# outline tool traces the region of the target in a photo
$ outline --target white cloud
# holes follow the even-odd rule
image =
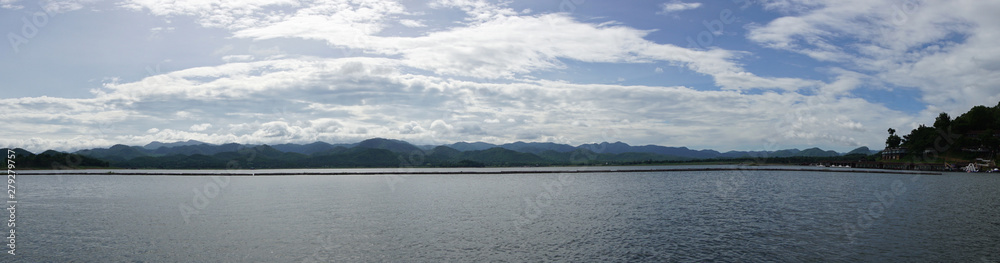
[[[420,144],[431,144],[478,140],[501,143],[532,138],[541,141],[560,141],[580,144],[611,139],[638,144],[678,145],[725,150],[738,145],[743,149],[758,149],[754,142],[776,137],[789,145],[827,144],[844,146],[866,145],[877,147],[884,138],[880,133],[863,132],[865,127],[903,126],[913,120],[902,114],[860,99],[827,95],[807,96],[792,92],[749,95],[736,91],[701,91],[685,87],[667,87],[579,84],[541,80],[496,83],[455,80],[432,76],[408,74],[392,69],[403,66],[386,59],[362,58],[281,60],[237,63],[175,71],[133,82],[110,85],[94,99],[25,98],[0,100],[11,109],[6,114],[66,115],[61,119],[50,119],[54,129],[16,131],[15,138],[36,138],[31,141],[5,139],[1,143],[68,150],[122,143],[140,145],[155,141],[197,140],[212,143],[307,143],[319,140],[331,142],[354,142],[373,137],[397,138]],[[107,121],[130,119],[129,126],[115,126],[111,132],[101,132],[99,120],[86,121],[91,116],[106,116]],[[81,130],[92,130],[93,138],[77,141],[62,139],[66,134],[79,134]],[[22,119],[11,127],[37,127],[45,122],[37,119]],[[604,128],[621,131],[606,139]],[[129,113],[113,109],[125,107],[127,102]]]
[[[83,8],[84,4],[88,4],[96,0],[62,0],[60,1],[46,1],[43,5],[43,9],[48,13],[65,13],[75,11]]]
[[[1000,3],[993,1],[869,1],[865,0],[843,1],[786,0],[769,4],[768,8],[790,14],[763,25],[753,26],[747,38],[764,46],[801,53],[817,60],[839,63],[858,72],[866,72],[868,80],[876,80],[885,84],[912,88],[905,92],[919,92],[921,100],[929,104],[928,110],[960,113],[976,105],[994,105],[1000,98],[1000,74],[994,73],[1000,63],[1000,52],[996,52],[995,43],[1000,42],[1000,17],[992,15],[1000,11]],[[936,116],[936,112],[922,112],[922,116]]]
[[[193,114],[191,112],[185,111],[182,110],[175,113],[174,116],[175,116],[180,119],[186,119],[191,118]]]
[[[292,0],[265,0],[243,1],[195,0],[126,0],[119,4],[123,7],[138,11],[147,11],[153,15],[167,17],[192,15],[198,18],[198,22],[205,27],[214,27],[234,29],[246,28],[255,25],[272,13],[262,11],[267,7],[283,7],[298,6],[299,2]]]
[[[204,123],[200,124],[192,125],[190,128],[191,131],[198,132],[204,131],[212,127],[212,124],[208,123]]]
[[[401,134],[418,134],[423,133],[427,130],[423,128],[415,121],[410,121],[410,122],[400,125],[399,130]]]
[[[407,27],[414,28],[426,27],[426,25],[422,22],[416,20],[406,19],[402,19],[398,22],[402,25]]]
[[[222,59],[223,61],[228,63],[235,62],[242,62],[251,61],[255,58],[251,55],[226,55],[228,56],[223,56]]]
[[[313,39],[326,40],[335,45],[340,45],[365,49],[371,34],[379,33],[384,27],[389,15],[399,15],[406,14],[402,5],[396,2],[370,0],[372,1],[360,1],[354,5],[332,2],[306,7],[298,10],[293,14],[272,15],[255,21],[254,26],[229,27],[238,31],[233,33],[237,37],[264,39],[294,37],[306,39]]]
[[[448,133],[454,130],[454,126],[449,124],[446,122],[442,120],[438,119],[433,121],[430,127],[430,129],[438,133]]]
[[[407,66],[430,71],[444,75],[473,77],[486,79],[513,78],[517,75],[564,68],[563,60],[608,63],[643,63],[657,61],[676,63],[697,72],[713,76],[717,85],[729,89],[778,89],[795,90],[799,88],[817,86],[817,82],[797,79],[761,77],[743,70],[735,61],[740,58],[740,53],[717,49],[705,51],[692,50],[671,45],[654,43],[643,38],[650,32],[609,23],[599,24],[581,23],[564,14],[521,15],[510,9],[483,1],[436,1],[430,6],[438,8],[459,8],[468,14],[470,23],[461,27],[450,28],[415,37],[395,37],[377,36],[391,16],[408,14],[402,5],[393,2],[365,1],[355,5],[324,5],[304,7],[292,13],[277,13],[263,18],[254,16],[252,26],[228,26],[217,23],[202,23],[206,26],[230,28],[235,37],[255,39],[294,38],[322,40],[331,45],[378,54],[401,57],[400,61]],[[267,4],[278,5],[284,2],[264,2],[258,5],[218,6],[223,10],[253,10]],[[215,6],[185,6],[175,8],[180,10],[195,9],[205,18]],[[172,9],[139,5],[159,15],[171,15],[177,13]]]
[[[796,78],[760,76],[743,68],[741,61],[756,54],[724,49],[694,50],[647,39],[651,32],[613,23],[588,22],[563,13],[528,15],[488,1],[435,1],[431,8],[458,8],[467,18],[444,28],[422,28],[419,36],[396,37],[382,30],[400,25],[425,27],[426,16],[409,13],[400,3],[376,1],[322,1],[316,6],[293,1],[133,1],[125,2],[126,7],[168,19],[193,18],[202,26],[227,30],[238,40],[303,39],[362,52],[347,58],[324,58],[294,55],[294,49],[275,45],[286,40],[252,42],[253,46],[224,45],[211,55],[212,63],[151,76],[135,81],[113,81],[94,91],[93,98],[62,98],[40,97],[0,99],[0,105],[9,105],[0,119],[13,120],[0,145],[23,145],[34,150],[104,147],[119,143],[139,145],[154,141],[198,140],[213,143],[355,142],[373,137],[387,137],[425,144],[480,140],[497,143],[527,140],[584,143],[621,140],[634,144],[657,144],[700,148],[761,150],[777,141],[790,147],[823,145],[879,147],[884,139],[879,127],[904,127],[929,116],[911,116],[859,98],[852,92],[871,86],[901,85],[932,103],[928,110],[965,110],[965,104],[1000,100],[1000,53],[993,47],[1000,39],[995,3],[973,2],[950,9],[939,3],[926,3],[907,12],[907,23],[898,24],[882,13],[895,2],[770,1],[766,7],[786,16],[751,28],[748,37],[763,46],[800,53],[836,66],[827,69],[830,82]],[[538,73],[566,71],[578,62],[669,65],[708,76],[720,89],[702,87],[606,85],[540,79]]]
[[[18,10],[18,9],[22,9],[25,7],[22,5],[15,4],[21,0],[0,0],[0,8]]]
[[[657,14],[666,14],[688,10],[695,9],[701,6],[701,3],[696,2],[690,3],[685,3],[678,0],[668,2],[660,5],[661,9]]]
[[[430,4],[431,7],[436,8],[457,8],[463,10],[469,16],[466,20],[474,22],[483,22],[515,15],[519,13],[511,9],[507,8],[502,4],[497,5],[484,0],[436,0]]]

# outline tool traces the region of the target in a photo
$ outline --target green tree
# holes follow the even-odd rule
[[[934,141],[939,137],[939,134],[935,128],[931,128],[921,124],[917,129],[912,130],[908,135],[903,136],[902,146],[908,148],[913,153],[918,153],[923,150],[932,149]]]
[[[944,130],[948,128],[950,126],[952,121],[950,116],[946,113],[945,112],[941,112],[934,122],[933,127],[937,129]]]
[[[889,127],[888,131],[890,135],[887,139],[886,143],[886,147],[889,148],[893,148],[901,146],[902,140],[899,136],[895,134],[895,130]]]
[[[980,131],[995,127],[997,127],[998,115],[996,110],[981,105],[974,107],[967,112],[958,117],[955,118],[953,122],[956,133],[966,133],[976,131]]]
[[[1000,142],[1000,138],[994,136],[996,130],[990,129],[986,129],[984,133],[980,135],[978,139],[981,144],[984,148],[992,150],[996,150]]]

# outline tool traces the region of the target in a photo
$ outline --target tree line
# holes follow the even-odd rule
[[[1000,147],[1000,118],[1000,102],[996,106],[990,107],[979,105],[953,119],[949,114],[942,112],[935,118],[933,125],[929,127],[923,124],[912,130],[907,134],[900,137],[892,127],[888,129],[889,136],[886,140],[886,148],[893,148],[901,147],[907,149],[906,157],[920,157],[926,151],[933,151],[938,155],[950,158],[969,160],[979,157],[993,157]]]

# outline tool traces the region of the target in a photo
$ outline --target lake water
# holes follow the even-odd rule
[[[0,255],[0,262],[112,261],[117,262],[340,262],[621,261],[678,262],[705,261],[751,262],[770,261],[811,261],[1000,262],[1000,174],[960,174],[929,175],[741,170],[731,171],[549,174],[269,176],[242,177],[81,175],[23,175],[18,177],[16,256]]]

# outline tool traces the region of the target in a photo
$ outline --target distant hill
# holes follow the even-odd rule
[[[315,142],[308,144],[303,145],[295,144],[287,144],[273,145],[272,147],[279,151],[299,153],[308,155],[319,152],[323,152],[331,150],[335,148],[336,146],[325,142]],[[340,144],[338,146],[346,146],[351,147],[354,145],[346,144]]]
[[[230,143],[221,145],[216,145],[201,143],[203,144],[191,145],[184,145],[169,147],[161,147],[155,150],[149,151],[150,155],[156,155],[160,156],[167,155],[174,155],[178,154],[183,155],[191,155],[195,154],[212,155],[223,152],[230,152],[237,151],[242,148],[253,147],[253,145],[243,145],[234,143]]]
[[[718,158],[766,158],[771,156],[772,152],[770,151],[728,151],[720,154]]]
[[[98,148],[86,150],[77,151],[76,154],[104,160],[111,161],[112,163],[125,161],[136,158],[151,155],[148,151],[142,147],[133,146],[129,146],[118,144],[106,149],[102,149]]]
[[[11,160],[16,169],[57,169],[73,169],[88,168],[109,167],[108,161],[81,155],[48,150],[38,154],[34,154],[29,151],[19,148],[15,148],[11,150],[14,152],[15,158]],[[4,148],[0,150],[3,151],[6,159],[8,148]]]
[[[169,147],[186,146],[206,144],[206,143],[194,140],[189,140],[184,142],[164,143],[158,141],[154,141],[142,147],[143,148],[147,149],[154,150],[158,149],[162,147]]]
[[[840,156],[840,154],[834,151],[825,151],[821,149],[817,148],[811,148],[804,150],[795,155],[796,156],[813,157],[831,157]]]
[[[535,154],[550,150],[558,152],[571,152],[577,148],[569,145],[552,143],[550,142],[532,142],[528,143],[519,141],[518,142],[500,145],[499,147],[510,150],[525,153],[533,153]]]
[[[498,145],[481,142],[475,142],[471,143],[465,142],[460,142],[449,145],[444,145],[450,148],[455,149],[459,151],[471,151],[484,150],[496,147],[498,147]]]
[[[380,138],[374,138],[360,142],[355,146],[360,148],[383,149],[388,150],[392,152],[403,153],[410,153],[415,151],[422,152],[421,149],[407,142],[399,140],[388,139]]]
[[[804,150],[792,149],[773,151],[731,151],[724,153],[712,150],[693,150],[686,147],[670,147],[654,145],[632,146],[623,142],[584,144],[577,146],[547,142],[517,142],[499,145],[480,142],[460,142],[448,145],[419,147],[405,141],[381,138],[374,138],[355,143],[335,144],[316,142],[307,144],[247,145],[232,143],[217,145],[192,141],[169,143],[154,142],[142,147],[121,145],[116,145],[106,149],[99,148],[77,151],[75,154],[107,162],[111,166],[130,168],[179,168],[218,169],[235,165],[242,168],[313,168],[336,167],[397,167],[404,160],[404,165],[447,166],[499,166],[640,163],[738,158],[838,157],[840,153],[814,148]],[[854,154],[872,152],[866,146],[850,151]],[[53,151],[47,151],[39,155],[51,155],[66,154]],[[25,154],[31,153],[21,150]]]
[[[20,148],[17,148],[13,149],[15,156],[26,156],[35,155],[29,151]],[[7,156],[7,154],[6,154],[9,148],[4,148],[2,149],[0,149],[1,150],[5,153],[4,156]]]
[[[460,161],[462,156],[463,152],[446,146],[438,146],[427,152],[427,154],[424,159],[429,162],[440,163],[444,163],[451,162]]]
[[[871,155],[878,152],[879,151],[874,151],[865,146],[862,146],[846,153],[843,155]]]

